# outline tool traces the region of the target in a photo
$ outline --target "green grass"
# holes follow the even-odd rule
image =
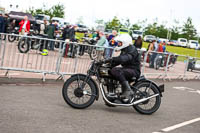
[[[174,46],[170,46],[166,45],[166,50],[171,53],[174,53],[180,55],[190,56],[200,58],[200,50],[198,50],[187,48],[180,47]],[[143,47],[147,48],[149,43],[145,42],[143,42]],[[187,58],[183,57],[178,57],[179,62],[180,61],[183,61]]]

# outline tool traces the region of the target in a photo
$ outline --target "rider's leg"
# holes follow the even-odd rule
[[[131,96],[133,93],[133,92],[129,84],[128,79],[130,79],[135,76],[136,78],[137,76],[133,69],[129,69],[116,67],[111,70],[111,74],[118,80],[119,80],[122,86],[122,95],[120,95],[126,99],[129,99],[130,101]]]

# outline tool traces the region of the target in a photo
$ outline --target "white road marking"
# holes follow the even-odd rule
[[[191,88],[185,87],[172,87],[175,89],[182,90],[186,90],[193,91],[196,90]]]
[[[194,119],[180,123],[166,128],[159,130],[161,131],[155,132],[151,132],[154,133],[159,133],[168,132],[176,129],[190,124],[200,121],[200,117],[195,119]]]
[[[169,127],[166,128],[161,130],[162,131],[166,132],[171,131],[184,126],[194,123],[198,121],[200,121],[200,117],[195,119],[187,121],[186,121],[182,123]]]
[[[186,87],[172,87],[175,89],[179,90],[183,90],[184,91],[185,90],[189,92],[194,93],[200,94],[200,90],[198,90]]]

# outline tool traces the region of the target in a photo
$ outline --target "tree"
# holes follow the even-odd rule
[[[52,18],[53,17],[57,17],[64,18],[65,12],[64,13],[65,8],[64,5],[60,4],[56,5],[54,5],[49,11],[51,12],[50,17]]]
[[[30,13],[34,16],[38,14],[42,14],[49,15],[51,20],[52,17],[57,17],[64,18],[65,12],[64,13],[65,8],[64,5],[63,5],[59,3],[60,4],[55,5],[48,9],[44,8],[46,6],[44,5],[43,4],[43,8],[34,9],[33,7],[26,11],[28,13]]]
[[[179,25],[179,21],[175,19],[174,22],[174,24],[170,30],[171,32],[171,40],[177,40],[180,36],[180,31],[181,27],[179,26],[177,25]]]
[[[106,23],[106,29],[112,29],[119,30],[120,27],[121,29],[122,25],[122,24],[119,19],[115,16],[112,20],[112,21]]]
[[[181,36],[188,39],[188,40],[195,39],[195,37],[197,34],[197,32],[193,24],[192,23],[192,19],[189,17],[186,22],[187,23],[184,23],[182,30],[183,34]]]
[[[128,30],[130,28],[131,24],[129,19],[126,19],[125,24],[124,22],[123,27],[127,28]]]
[[[142,27],[138,24],[136,23],[132,25],[130,29],[133,30],[140,30]]]

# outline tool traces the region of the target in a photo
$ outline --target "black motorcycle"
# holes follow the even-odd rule
[[[19,27],[15,27],[14,29],[9,32],[10,35],[8,35],[8,41],[10,42],[14,42],[16,39],[18,41],[19,40],[19,36],[13,35],[15,34],[16,34],[20,33],[17,31],[19,31]],[[10,34],[14,34],[12,35]]]
[[[48,41],[46,40],[40,39],[43,38],[47,38],[47,36],[45,35],[38,35],[34,37],[38,37],[37,38],[33,38],[27,37],[30,36],[34,35],[34,33],[30,32],[31,33],[27,35],[29,36],[27,36],[21,37],[18,43],[18,49],[20,53],[26,53],[30,51],[31,49],[36,50],[40,50],[41,52],[43,48],[44,50],[45,46],[46,48],[48,47],[44,45],[48,45]]]
[[[109,63],[105,63],[105,59],[104,61],[95,61],[95,60],[91,62],[88,72],[87,70],[87,75],[81,74],[76,74],[71,76],[65,83],[62,90],[63,97],[67,104],[74,108],[81,109],[87,108],[88,107],[93,104],[93,102],[99,98],[99,88],[103,97],[103,99],[106,105],[110,107],[121,106],[128,107],[126,106],[131,106],[135,108],[139,113],[144,114],[151,114],[155,112],[159,109],[161,102],[162,93],[164,92],[164,84],[159,86],[155,83],[154,82],[147,79],[143,76],[142,75],[139,79],[133,77],[133,78],[129,80],[130,85],[134,93],[131,97],[132,97],[130,101],[125,101],[121,95],[122,94],[121,87],[120,83],[115,78],[111,76],[110,71],[112,68],[110,64]],[[99,83],[99,87],[98,87],[97,83],[92,77],[92,75],[96,77]],[[117,102],[116,101],[121,101],[119,102],[121,103]]]

